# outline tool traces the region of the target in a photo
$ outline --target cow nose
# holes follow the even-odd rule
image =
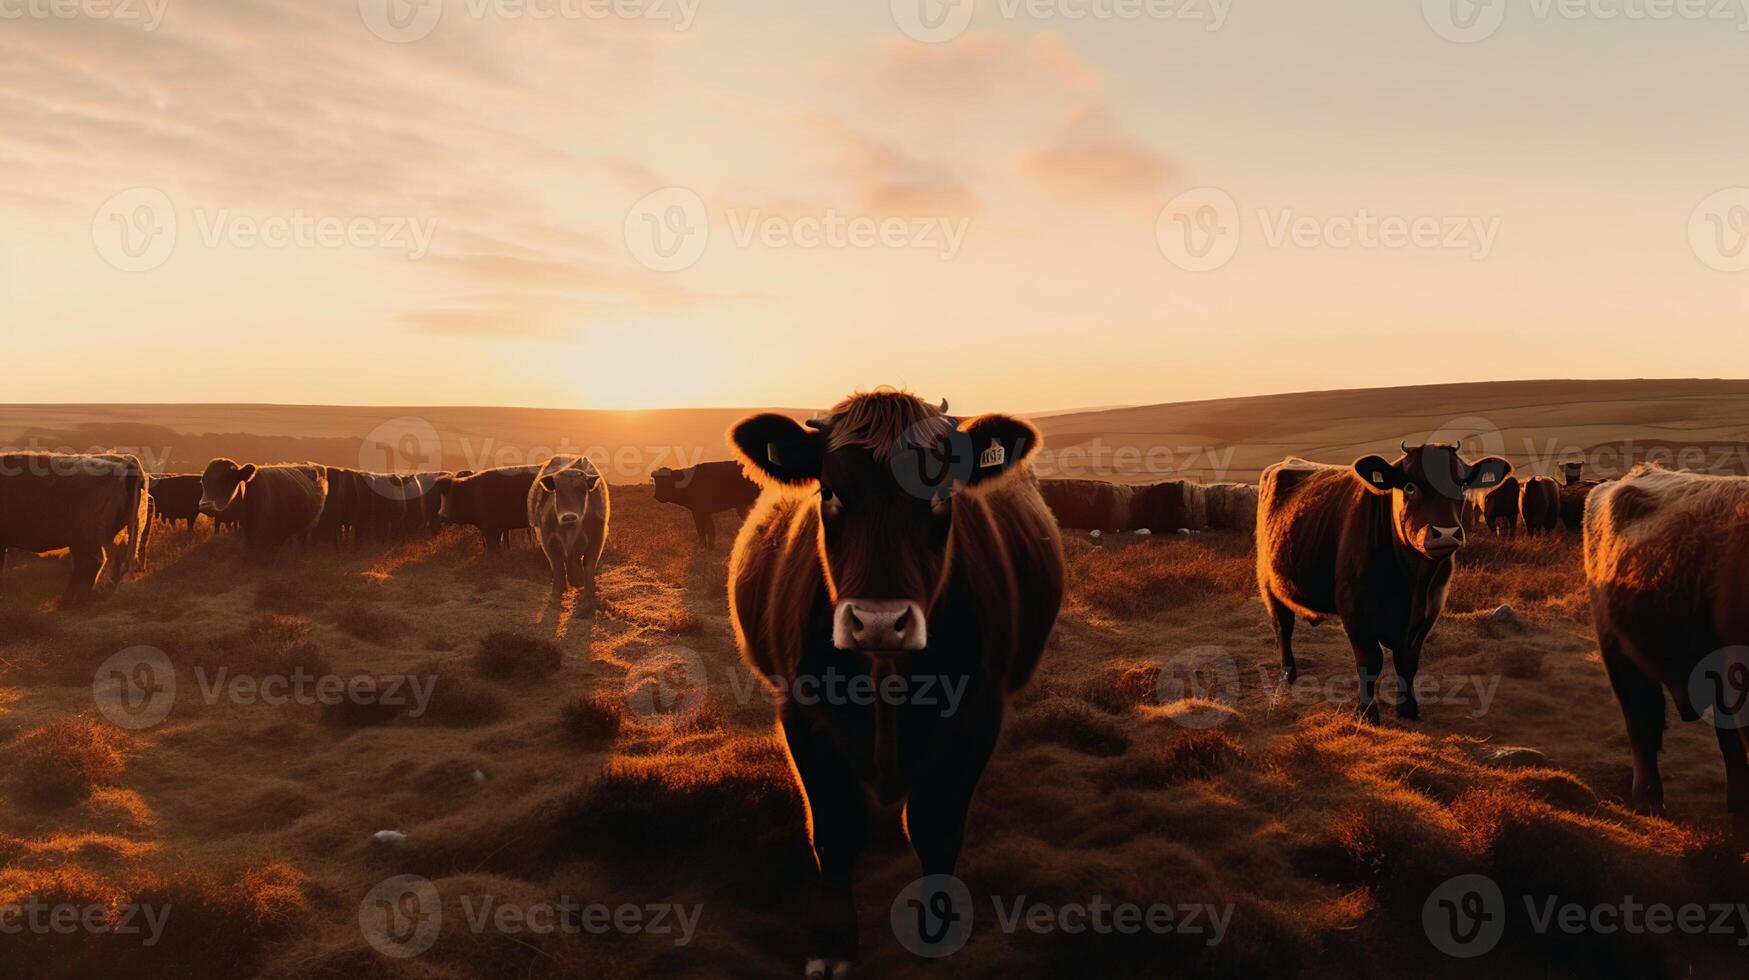
[[[564,513],[559,516],[559,524],[566,526],[576,525],[580,520],[580,516],[575,513]]]
[[[926,621],[920,604],[910,600],[881,600],[853,598],[839,601],[834,619],[834,646],[845,650],[882,651],[921,650],[927,641]]]
[[[1454,551],[1462,547],[1464,543],[1464,531],[1461,524],[1453,527],[1430,526],[1426,544],[1430,550],[1447,552]]]

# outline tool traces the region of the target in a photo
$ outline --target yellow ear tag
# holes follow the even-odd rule
[[[1003,466],[1006,460],[1006,450],[999,441],[993,439],[990,444],[980,455],[980,468],[989,468]]]

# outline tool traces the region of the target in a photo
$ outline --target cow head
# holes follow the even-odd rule
[[[591,495],[602,479],[597,471],[568,468],[540,476],[538,483],[540,488],[551,496],[561,530],[569,530],[579,527],[589,512]]]
[[[212,517],[226,512],[246,494],[246,485],[257,475],[257,467],[253,464],[239,464],[229,458],[218,458],[211,461],[201,476],[201,496],[198,510]]]
[[[1462,508],[1465,491],[1496,487],[1512,470],[1511,464],[1500,457],[1488,457],[1470,464],[1462,459],[1454,445],[1430,444],[1418,447],[1403,447],[1404,456],[1393,462],[1375,454],[1361,458],[1353,464],[1357,477],[1370,493],[1390,496],[1395,534],[1399,542],[1434,560],[1455,554],[1464,544]]]
[[[458,501],[459,496],[454,489],[471,475],[471,471],[464,470],[452,476],[446,475],[438,477],[431,491],[437,495],[438,507],[435,520],[440,525],[465,521],[467,517],[460,512],[464,509]]]
[[[1560,467],[1564,484],[1571,485],[1578,483],[1583,479],[1584,461],[1561,462]]]
[[[1027,460],[1041,443],[1036,428],[1007,415],[986,415],[961,421],[907,393],[884,389],[850,397],[805,427],[786,416],[760,413],[733,426],[728,436],[750,475],[760,482],[813,492],[809,505],[819,512],[818,547],[833,612],[833,642],[838,649],[885,653],[923,649],[928,643],[927,618],[950,573],[952,527],[958,499],[988,489]]]
[[[674,495],[676,484],[676,472],[670,468],[665,467],[655,470],[652,474],[655,489],[654,494],[655,501],[661,503],[669,503],[676,502]]]

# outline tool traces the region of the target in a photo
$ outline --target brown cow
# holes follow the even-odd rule
[[[1552,478],[1544,476],[1534,476],[1524,481],[1521,486],[1520,509],[1526,533],[1533,536],[1552,533],[1558,525],[1560,505],[1558,486]]]
[[[176,474],[151,477],[150,494],[153,518],[172,524],[183,520],[188,528],[194,528],[200,513],[201,479],[199,474]]]
[[[869,796],[885,805],[904,800],[907,833],[926,875],[952,874],[959,856],[970,799],[997,741],[1007,697],[1029,681],[1049,636],[1062,598],[1064,568],[1059,533],[1027,462],[1041,441],[1033,426],[1006,415],[984,415],[961,422],[907,393],[883,389],[847,398],[806,429],[786,416],[762,413],[737,422],[728,435],[745,465],[766,487],[733,546],[729,567],[730,612],[739,647],[754,669],[782,691],[825,691],[830,678],[868,683],[881,698],[783,697],[777,717],[807,806],[818,875],[807,942],[807,975],[840,977],[857,955],[852,867],[864,841]],[[924,693],[938,682],[964,692],[955,709]]]
[[[733,509],[744,522],[759,494],[759,485],[747,478],[737,461],[712,461],[679,470],[664,467],[652,472],[656,502],[677,504],[691,511],[699,542],[706,547],[713,547],[716,541],[715,513]]]
[[[1291,684],[1298,676],[1291,643],[1296,613],[1316,623],[1329,614],[1340,615],[1354,654],[1361,687],[1359,714],[1371,723],[1380,720],[1375,688],[1383,667],[1382,646],[1390,648],[1402,691],[1397,713],[1406,720],[1420,717],[1414,682],[1423,645],[1439,617],[1464,534],[1460,513],[1465,491],[1498,485],[1511,471],[1510,463],[1495,456],[1467,464],[1453,445],[1432,444],[1409,448],[1394,462],[1372,454],[1347,467],[1317,464],[1293,457],[1270,467],[1263,474],[1257,533],[1257,576],[1279,640],[1284,681]]]
[[[471,525],[481,530],[487,550],[494,550],[506,544],[509,531],[528,528],[527,500],[530,487],[541,468],[536,464],[487,469],[477,472],[463,470],[454,476],[438,477],[434,483],[439,496],[438,520],[442,523]]]
[[[326,467],[315,464],[244,465],[223,457],[210,461],[202,476],[201,511],[219,518],[237,514],[248,550],[259,556],[268,556],[284,542],[310,534],[320,523],[329,489]]]
[[[73,566],[62,599],[64,606],[77,605],[89,597],[105,570],[116,535],[125,529],[129,538],[126,549],[117,553],[114,576],[117,582],[132,568],[144,568],[146,532],[149,524],[149,477],[135,456],[115,454],[80,455],[29,452],[0,454],[0,577],[3,581],[5,551],[9,548],[40,554],[67,548]]]
[[[583,592],[579,608],[592,611],[595,603],[595,579],[608,531],[610,504],[608,487],[592,463],[580,455],[555,455],[540,468],[527,493],[527,517],[529,526],[534,529],[538,545],[548,559],[552,577],[552,591],[555,596],[564,593],[567,583]]]
[[[1041,494],[1059,527],[1084,530],[1111,531],[1133,530],[1137,525],[1132,520],[1131,514],[1134,491],[1133,487],[1101,481],[1074,479],[1049,479],[1038,481]]]
[[[1521,509],[1521,483],[1516,476],[1508,476],[1498,484],[1480,493],[1482,518],[1491,532],[1498,536],[1512,537],[1516,535]]]
[[[1749,479],[1676,472],[1654,465],[1639,465],[1620,480],[1602,485],[1590,495],[1583,526],[1585,566],[1600,654],[1624,716],[1633,755],[1632,803],[1644,812],[1661,808],[1665,797],[1658,763],[1666,717],[1664,690],[1668,690],[1683,720],[1694,721],[1709,707],[1725,766],[1728,810],[1749,817],[1749,658],[1749,485]]]
[[[341,467],[327,467],[328,490],[320,520],[310,534],[311,544],[327,543],[338,551],[345,537],[347,530],[353,526],[360,485],[359,471]]]

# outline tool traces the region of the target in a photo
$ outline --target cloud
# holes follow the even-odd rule
[[[1157,190],[1169,174],[1167,162],[1145,146],[1120,134],[1101,137],[1070,136],[1054,145],[1024,150],[1015,158],[1015,167],[1020,176],[1037,191],[1055,199],[1073,202],[1131,198],[1150,194]]]
[[[847,186],[856,199],[857,206],[874,215],[923,216],[976,214],[983,206],[969,186],[944,167],[912,157],[892,143],[880,139],[828,113],[813,111],[802,114],[802,126],[819,150],[823,167]]]

